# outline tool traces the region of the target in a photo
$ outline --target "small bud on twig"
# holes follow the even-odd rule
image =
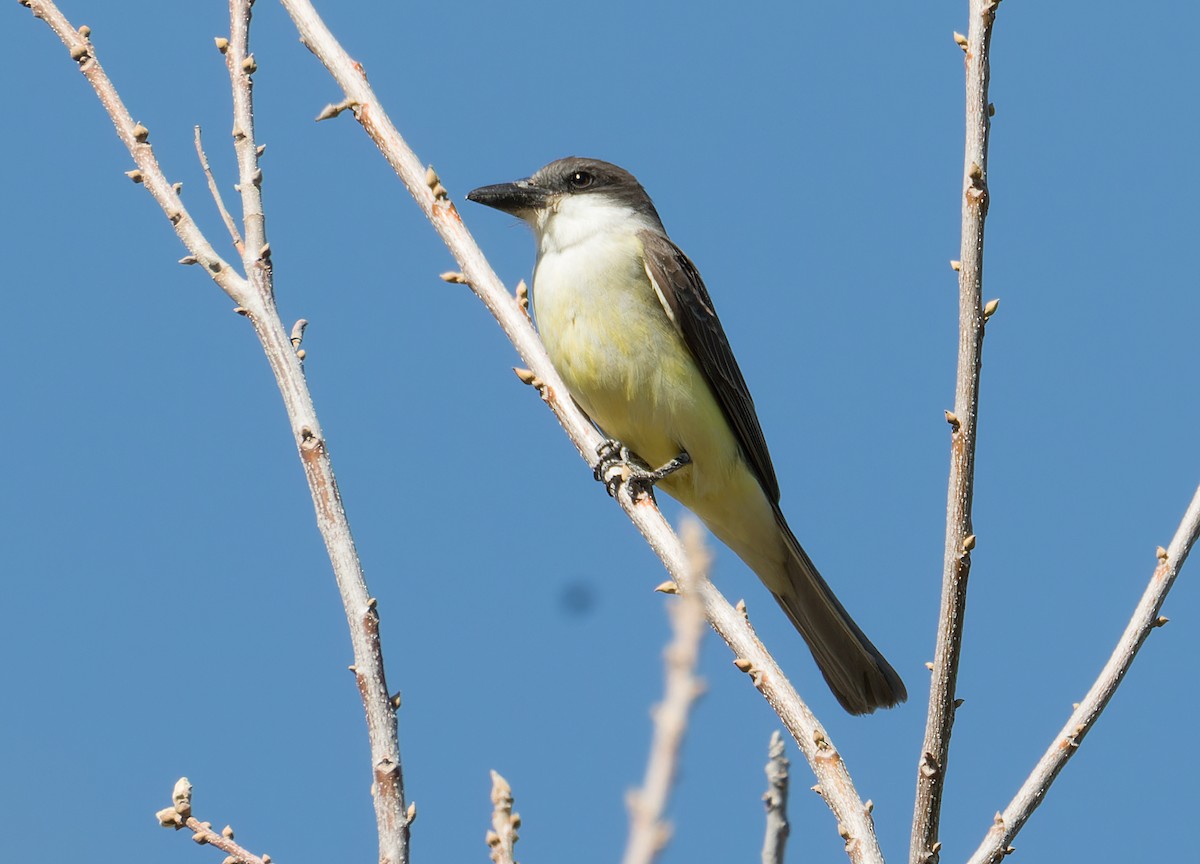
[[[144,143],[148,140],[149,130],[139,122],[135,124],[131,134],[138,143]]]
[[[949,410],[945,410],[945,418],[954,431],[958,431],[962,424],[956,414]]]
[[[986,303],[983,309],[983,316],[985,321],[989,320],[994,315],[998,308],[999,303],[999,299],[992,299]]]
[[[140,184],[144,182],[144,174],[138,169],[134,169],[124,173],[136,184]]]
[[[962,548],[964,552],[970,552],[976,547],[976,535],[972,534],[964,538],[962,542]]]
[[[439,278],[446,282],[454,284],[467,284],[467,280],[463,273],[456,271],[448,271],[439,275]]]
[[[216,46],[220,53],[225,54],[229,46],[229,39],[222,37],[215,37],[214,41]]]
[[[674,595],[679,594],[677,584],[672,580],[667,580],[655,587],[654,591],[665,594]]]
[[[950,265],[951,269],[955,271],[961,271],[961,262],[958,260],[951,260]]]
[[[968,48],[968,41],[966,35],[956,31],[953,34],[953,38],[955,42],[965,53]]]
[[[253,54],[251,54],[244,58],[241,65],[242,69],[248,74],[252,74],[256,72],[258,68],[255,60]]]

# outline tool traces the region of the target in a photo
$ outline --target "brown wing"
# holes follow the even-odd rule
[[[684,253],[664,235],[643,230],[638,236],[643,246],[646,270],[666,310],[680,332],[722,407],[744,453],[771,501],[777,503],[780,495],[778,483],[750,393],[699,273]]]

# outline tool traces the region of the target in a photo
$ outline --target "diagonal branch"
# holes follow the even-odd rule
[[[672,641],[664,651],[666,684],[663,700],[653,708],[654,734],[642,787],[629,792],[627,803],[630,814],[631,829],[623,859],[624,864],[652,864],[671,837],[671,825],[663,819],[677,770],[680,751],[692,707],[704,690],[704,682],[695,674],[706,626],[703,611],[695,596],[684,594],[667,607],[673,633]],[[704,545],[703,530],[695,519],[688,518],[683,524],[681,531],[691,567],[700,579],[709,569],[710,556]]]
[[[43,20],[68,48],[70,55],[93,88],[100,102],[112,120],[118,136],[128,149],[138,168],[126,173],[135,183],[142,183],[161,208],[190,254],[182,263],[203,265],[213,280],[238,306],[244,306],[250,295],[249,284],[212,247],[183,204],[178,189],[166,178],[149,143],[150,131],[139,122],[135,122],[96,56],[94,46],[90,40],[90,28],[82,27],[76,30],[52,2],[45,0],[21,0],[32,12],[35,17]]]
[[[990,42],[997,0],[969,0],[969,33],[960,43],[966,53],[966,130],[962,210],[961,258],[956,267],[959,273],[959,311],[960,332],[954,412],[946,412],[952,432],[942,593],[925,734],[919,762],[909,864],[931,864],[938,860],[940,812],[956,705],[956,683],[961,649],[971,551],[976,543],[971,519],[980,373],[985,322],[996,305],[982,306],[982,286],[984,228],[988,205],[987,168],[989,121],[988,87]]]
[[[1011,842],[1043,800],[1051,785],[1097,720],[1120,684],[1144,642],[1155,629],[1167,623],[1167,619],[1159,617],[1159,612],[1192,547],[1200,536],[1200,488],[1198,488],[1168,548],[1159,550],[1159,562],[1122,636],[1100,675],[1002,814],[997,815],[983,842],[971,858],[968,864],[998,864],[1011,850]]]
[[[194,131],[195,148],[211,194],[222,220],[230,234],[233,245],[241,255],[244,250],[244,243],[235,222],[227,209],[217,183],[212,173],[207,156],[202,143],[201,127],[197,124]]]
[[[489,309],[530,369],[517,371],[522,380],[535,385],[583,457],[594,466],[596,449],[603,439],[570,398],[525,312],[496,276],[450,200],[436,173],[422,165],[384,112],[360,64],[353,60],[335,39],[308,0],[280,0],[297,27],[302,43],[323,63],[347,98],[323,112],[319,120],[349,108],[391,165],[457,260],[462,272],[443,274],[445,281],[468,284]],[[751,674],[754,683],[780,717],[816,775],[822,795],[835,816],[852,862],[883,861],[870,814],[856,791],[845,764],[828,735],[752,630],[743,611],[735,610],[709,580],[695,578],[687,564],[682,545],[650,497],[633,500],[626,483],[618,490],[617,501],[662,561],[679,588],[700,598],[710,625],[733,650],[738,668]]]
[[[240,275],[218,255],[182,205],[178,192],[164,176],[148,140],[150,131],[133,120],[96,57],[87,28],[74,29],[51,0],[21,0],[59,36],[97,94],[138,167],[129,173],[134,182],[144,183],[166,215],[189,252],[181,263],[202,265],[254,326],[281,392],[313,500],[318,526],[324,539],[346,611],[355,658],[355,672],[366,715],[374,769],[374,797],[380,840],[380,861],[392,864],[407,863],[409,826],[415,811],[405,808],[395,711],[385,680],[376,605],[368,593],[331,462],[300,362],[274,304],[270,250],[266,240],[257,159],[261,152],[254,140],[251,91],[254,63],[248,45],[251,0],[231,0],[231,39],[217,41],[229,64],[235,109],[235,143],[239,164],[239,186],[243,201],[245,240],[243,259],[248,279]]]

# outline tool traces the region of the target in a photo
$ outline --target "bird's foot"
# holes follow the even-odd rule
[[[630,484],[632,497],[638,499],[651,493],[655,484],[691,463],[691,455],[683,450],[677,456],[658,468],[651,469],[627,447],[615,439],[607,439],[597,447],[598,461],[594,469],[594,477],[604,484],[607,491],[613,498],[622,483]]]

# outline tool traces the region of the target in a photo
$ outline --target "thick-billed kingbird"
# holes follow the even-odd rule
[[[538,250],[532,292],[535,319],[551,360],[578,404],[604,433],[624,445],[650,466],[667,466],[653,476],[658,486],[689,508],[761,578],[805,640],[831,689],[845,710],[859,715],[902,702],[907,696],[902,680],[843,608],[791,531],[779,507],[780,490],[753,402],[702,279],[689,258],[669,239],[651,199],[630,172],[601,160],[571,157],[550,163],[525,180],[475,189],[467,198],[517,216],[533,227]]]

